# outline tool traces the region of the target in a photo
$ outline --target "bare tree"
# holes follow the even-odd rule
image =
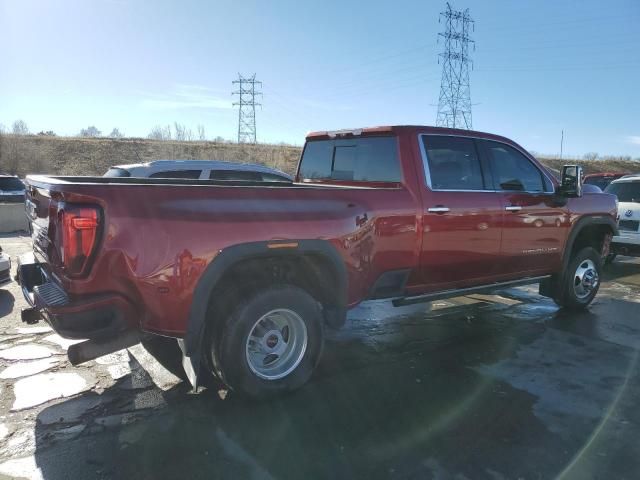
[[[205,141],[206,139],[205,129],[204,125],[200,124],[197,125],[198,139],[201,141]]]
[[[161,140],[165,141],[171,139],[171,128],[168,124],[165,128],[159,125],[155,125],[152,129],[148,136],[149,139],[156,140]]]
[[[589,152],[584,155],[584,159],[590,161],[597,160],[599,156],[599,154],[595,152]]]
[[[119,131],[120,130],[116,127],[115,126],[109,135],[110,138],[122,138],[125,136]]]
[[[14,122],[12,126],[12,133],[15,135],[27,135],[29,134],[29,130],[27,125],[25,121],[20,119],[15,121]]]
[[[186,127],[182,124],[177,123],[179,122],[174,122],[174,139],[178,141],[185,141],[186,133]]]
[[[84,129],[81,130],[79,135],[82,137],[86,137],[93,138],[98,137],[103,133],[94,126],[89,126],[88,128]]]

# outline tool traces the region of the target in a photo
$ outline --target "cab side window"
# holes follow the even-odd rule
[[[536,166],[520,152],[509,146],[498,142],[484,141],[487,150],[490,163],[494,178],[495,188],[499,190],[508,191],[543,192],[550,191],[550,183]]]
[[[149,178],[154,178],[177,179],[199,179],[201,174],[201,170],[179,170],[175,171],[171,171],[157,172],[149,176]]]
[[[428,186],[433,190],[485,190],[485,182],[473,139],[461,137],[430,135],[421,136],[426,157],[425,168],[427,175]]]

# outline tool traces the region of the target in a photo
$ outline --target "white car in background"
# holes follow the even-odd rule
[[[636,175],[629,175],[613,181],[605,190],[606,193],[616,195],[618,199],[619,235],[612,238],[611,253],[607,260],[612,261],[616,255],[635,256],[640,256],[640,174]]]
[[[163,178],[182,179],[255,181],[256,182],[289,182],[293,180],[291,176],[281,171],[263,165],[209,160],[159,160],[151,162],[126,165],[112,166],[104,176],[109,177]]]
[[[9,255],[5,254],[0,246],[0,286],[1,286],[11,281],[10,273],[11,267],[11,261]]]

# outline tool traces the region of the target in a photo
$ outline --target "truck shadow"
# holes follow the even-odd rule
[[[209,478],[429,478],[433,476],[477,478],[549,478],[559,473],[590,438],[625,379],[610,380],[605,391],[595,396],[599,414],[575,418],[559,405],[553,428],[548,417],[538,411],[540,399],[535,390],[513,386],[528,370],[517,370],[516,381],[503,374],[523,352],[547,350],[556,337],[573,331],[574,318],[547,309],[542,321],[522,321],[517,310],[481,303],[448,312],[410,313],[389,319],[355,318],[347,330],[331,335],[321,365],[311,382],[299,391],[270,402],[253,402],[223,392],[214,384],[200,395],[189,395],[184,383],[164,392],[156,388],[133,393],[131,398],[124,398],[120,383],[101,393],[99,404],[82,414],[76,423],[85,426],[73,439],[60,432],[70,425],[55,425],[41,420],[53,417],[67,404],[98,396],[93,392],[47,408],[38,416],[35,461],[44,479],[93,478]],[[595,380],[629,368],[629,357],[608,346],[593,345],[594,362],[605,360],[608,367],[591,372]],[[546,352],[549,362],[559,355],[566,359],[583,353],[584,346],[567,344],[563,352]],[[562,390],[578,412],[585,390]],[[558,379],[540,369],[537,380],[548,388]],[[630,302],[617,302],[615,309],[632,309]],[[587,370],[594,364],[590,360],[580,357]],[[571,431],[557,432],[565,424]]]

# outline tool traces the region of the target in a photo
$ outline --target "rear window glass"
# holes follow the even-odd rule
[[[306,144],[300,167],[300,178],[308,180],[333,180],[356,181],[391,182],[397,183],[401,181],[401,174],[397,149],[397,142],[395,137],[371,137],[367,138],[311,141]]]
[[[131,176],[129,171],[125,169],[121,168],[110,168],[106,173],[104,176],[107,177],[121,177],[119,178],[125,177],[129,177]]]
[[[182,179],[198,179],[201,174],[201,170],[180,170],[178,171],[173,171],[157,172],[151,175],[150,174],[150,178],[159,178]]]
[[[20,179],[13,177],[2,177],[0,180],[0,190],[7,191],[24,190],[24,185]]]
[[[618,200],[621,202],[631,202],[640,203],[640,182],[621,182],[619,183],[612,183],[606,188],[605,193],[609,193],[617,196]]]

